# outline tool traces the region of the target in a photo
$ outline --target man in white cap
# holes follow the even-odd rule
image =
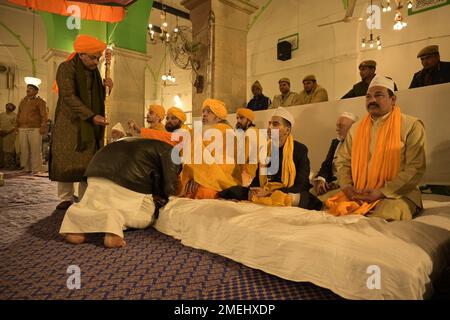
[[[279,144],[278,153],[270,154],[270,163],[266,166],[278,168],[275,172],[271,172],[264,170],[265,165],[260,163],[255,176],[249,188],[241,187],[235,187],[222,191],[219,196],[226,199],[249,200],[262,204],[282,206],[296,206],[308,209],[320,209],[323,204],[308,191],[311,187],[309,180],[310,168],[310,162],[308,156],[308,150],[305,145],[293,139],[292,132],[295,122],[294,118],[291,113],[282,107],[278,107],[272,115],[269,122],[269,138],[272,135],[274,130],[278,130]],[[277,161],[278,165],[274,165],[273,161]],[[269,144],[268,149],[272,149]]]
[[[355,121],[357,121],[357,116],[350,112],[343,112],[338,118],[336,124],[336,128],[337,138],[333,139],[332,141],[325,160],[323,162],[313,182],[314,188],[315,193],[320,196],[328,192],[329,191],[337,189],[339,187],[337,183],[336,170],[335,163],[336,155],[342,145],[349,130]]]
[[[17,121],[17,125],[19,133],[21,160],[20,159],[21,165],[26,172],[35,174],[39,172],[43,163],[42,156],[42,136],[47,133],[47,116],[48,118],[46,103],[42,98],[38,96],[39,88],[41,81],[40,79],[30,77],[26,77],[25,81],[27,85],[26,95],[21,101],[18,108]]]
[[[411,220],[422,208],[422,200],[418,184],[426,169],[425,146],[425,130],[422,122],[416,118],[402,113],[396,103],[393,80],[377,75],[370,84],[366,96],[366,106],[368,114],[351,128],[338,154],[336,162],[338,182],[342,192],[328,199],[326,203],[330,213],[337,215],[354,214],[360,214],[383,218],[388,221],[397,220]]]

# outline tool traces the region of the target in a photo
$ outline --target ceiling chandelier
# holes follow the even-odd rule
[[[407,26],[407,24],[403,19],[403,15],[401,11],[401,9],[405,7],[405,2],[405,1],[399,0],[395,2],[397,7],[396,8],[396,12],[394,18],[394,22],[393,29],[397,31],[401,30]],[[392,6],[391,8],[390,0],[387,0],[385,4],[384,5],[383,0],[381,4],[382,10],[385,13],[392,11]],[[408,9],[412,9],[413,5],[412,1],[407,1],[406,6]]]
[[[176,38],[178,34],[179,29],[178,28],[178,16],[176,21],[176,25],[170,33],[169,26],[167,20],[167,16],[166,7],[163,3],[161,12],[160,10],[161,25],[159,26],[151,24],[148,25],[148,32],[150,36],[150,42],[153,44],[157,44],[160,40],[160,43],[167,43]]]
[[[368,39],[367,40],[365,36],[361,42],[361,48],[365,50],[368,46],[369,49],[373,49],[376,45],[378,50],[382,50],[381,41],[381,35],[379,35],[375,37],[373,34],[373,30],[375,23],[374,11],[372,3],[372,0],[370,2],[370,15],[367,19],[367,25],[370,30],[370,34]]]

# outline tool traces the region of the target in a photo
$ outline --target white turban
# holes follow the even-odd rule
[[[291,113],[284,108],[282,107],[278,107],[274,112],[272,115],[272,117],[277,116],[282,118],[288,121],[291,125],[291,129],[293,129],[295,121],[294,118]]]
[[[369,86],[369,90],[371,87],[378,86],[384,87],[394,92],[394,82],[393,80],[383,76],[375,76],[372,80]]]
[[[39,78],[31,77],[25,77],[24,80],[27,85],[31,85],[36,87],[39,88],[39,86],[42,82]]]
[[[120,132],[124,134],[125,135],[126,133],[121,123],[119,121],[117,124],[112,127],[112,131],[115,130]]]
[[[341,117],[345,117],[350,119],[354,121],[355,123],[358,119],[358,116],[357,116],[354,114],[350,112],[344,112],[339,116]]]

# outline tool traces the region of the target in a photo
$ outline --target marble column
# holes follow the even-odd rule
[[[198,74],[203,77],[203,88],[193,87],[192,104],[193,116],[200,116],[202,103],[205,98],[216,98],[224,101],[229,112],[232,113],[238,108],[246,105],[247,79],[247,28],[250,15],[259,8],[249,1],[243,0],[185,0],[181,2],[190,12],[193,34],[193,41],[202,44],[197,56],[200,63]]]
[[[128,119],[135,119],[142,127],[144,124],[145,97],[145,70],[149,58],[144,54],[129,50],[120,48],[114,48],[111,69],[111,77],[115,83],[109,100],[110,104],[110,111],[108,116],[109,126],[108,132],[110,137],[111,128],[118,122],[121,122],[126,131]],[[101,74],[104,75],[103,66]]]

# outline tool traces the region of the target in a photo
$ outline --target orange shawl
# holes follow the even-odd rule
[[[397,175],[400,164],[400,152],[401,148],[400,139],[401,115],[399,106],[394,106],[393,110],[378,131],[375,145],[371,159],[369,158],[372,123],[370,113],[365,117],[357,129],[353,143],[352,148],[351,166],[354,185],[357,190],[361,190],[365,188],[378,189],[382,188],[386,181],[390,181]],[[325,203],[328,208],[330,213],[336,216],[350,214],[367,214],[372,208],[376,206],[379,200],[372,203],[362,203],[361,205],[354,201],[350,201],[342,191],[336,195],[328,199]],[[369,167],[369,160],[371,161]]]

